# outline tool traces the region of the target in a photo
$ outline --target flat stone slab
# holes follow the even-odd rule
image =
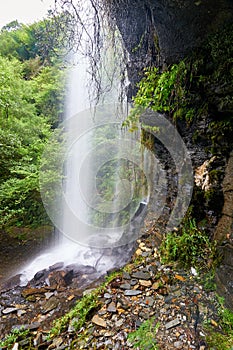
[[[165,324],[165,326],[166,330],[170,329],[179,325],[180,324],[180,320],[177,318]]]
[[[149,280],[151,277],[149,273],[148,272],[138,271],[134,273],[133,272],[132,277],[135,278],[142,280]]]
[[[125,296],[136,296],[142,293],[142,291],[136,290],[125,290],[124,293]]]

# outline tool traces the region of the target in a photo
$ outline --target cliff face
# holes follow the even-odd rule
[[[150,65],[157,66],[161,71],[171,64],[178,62],[188,56],[194,48],[196,52],[201,48],[206,37],[210,34],[220,30],[225,26],[233,22],[233,2],[229,0],[221,0],[217,1],[209,0],[136,0],[129,1],[125,0],[111,0],[110,5],[110,13],[119,28],[129,58],[128,69],[128,74],[131,85],[127,95],[130,99],[136,92],[136,84],[141,78],[143,68]],[[223,262],[217,273],[217,281],[221,291],[227,298],[228,306],[233,307],[233,301],[231,295],[233,291],[233,261],[231,257],[233,250],[233,202],[232,173],[232,132],[223,131],[221,136],[219,132],[214,133],[215,122],[221,120],[232,118],[233,112],[233,104],[231,98],[233,91],[232,85],[233,67],[228,65],[224,69],[229,71],[231,78],[227,83],[215,80],[214,84],[207,84],[207,92],[211,107],[207,112],[197,118],[189,125],[183,120],[177,121],[176,126],[188,149],[192,158],[195,179],[195,183],[192,203],[196,209],[194,212],[198,218],[206,221],[210,236],[218,240],[224,257]],[[221,35],[216,49],[224,51],[221,46]],[[194,141],[194,135],[198,131],[198,136]]]
[[[138,75],[143,68],[152,62],[161,67],[178,61],[183,58],[194,48],[198,47],[207,35],[229,22],[232,22],[233,14],[233,4],[231,0],[220,0],[218,1],[208,0],[134,0],[130,1],[126,0],[112,0],[110,3],[110,12],[116,23],[120,31],[127,51],[129,55],[129,62],[128,73],[132,84],[133,92],[135,92],[134,86],[135,82],[139,79]]]

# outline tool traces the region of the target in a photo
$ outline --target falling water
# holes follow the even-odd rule
[[[93,110],[90,106],[90,98],[87,87],[88,73],[88,64],[86,58],[77,55],[73,58],[79,63],[70,70],[68,94],[66,101],[66,118],[58,134],[55,145],[59,145],[60,139],[65,135],[65,146],[60,155],[52,156],[50,148],[45,153],[46,164],[52,161],[57,161],[56,168],[63,172],[61,178],[52,190],[56,192],[56,204],[54,209],[54,200],[48,204],[46,195],[52,188],[42,188],[42,196],[47,212],[55,225],[59,238],[58,242],[23,268],[21,279],[22,283],[29,281],[39,271],[61,261],[66,266],[71,264],[95,266],[99,272],[103,272],[126,262],[129,257],[130,251],[126,252],[125,246],[135,241],[139,235],[139,228],[142,221],[138,219],[137,215],[148,201],[151,183],[154,179],[151,171],[152,157],[148,151],[143,151],[139,141],[140,133],[130,134],[122,131],[121,124],[127,113],[123,106],[116,103],[116,92],[113,88],[107,97],[113,103],[96,106]],[[42,179],[47,176],[46,170],[42,169]],[[119,84],[115,82],[115,87]]]

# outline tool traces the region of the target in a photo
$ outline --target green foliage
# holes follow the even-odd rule
[[[143,322],[137,330],[133,332],[128,335],[128,340],[132,343],[134,348],[138,348],[142,350],[156,350],[158,349],[156,345],[156,333],[159,327],[159,323],[155,324],[155,318],[153,317]]]
[[[219,319],[218,323],[218,327],[213,329],[213,325],[212,327],[210,323],[205,325],[205,329],[207,333],[207,335],[206,339],[210,350],[228,350],[233,348],[233,312],[230,310],[224,307],[224,298],[220,297],[218,297],[218,315]]]
[[[75,330],[78,332],[87,320],[93,310],[97,308],[100,304],[99,298],[102,293],[104,293],[106,286],[120,274],[119,272],[114,272],[106,277],[106,281],[101,285],[97,288],[93,290],[89,293],[84,295],[76,304],[74,308],[69,311],[69,312],[59,319],[55,320],[53,327],[49,334],[49,339],[60,334],[65,330],[66,330],[70,323],[71,323]]]
[[[2,341],[0,341],[0,347],[6,347],[7,349],[11,349],[15,342],[25,339],[29,333],[29,330],[24,328],[23,325],[21,328],[12,330],[10,334],[6,336],[6,338]]]
[[[178,262],[182,266],[186,268],[195,267],[198,271],[203,271],[211,267],[212,263],[217,258],[216,242],[211,242],[205,232],[201,230],[199,230],[194,220],[190,220],[184,223],[183,227],[181,228],[181,232],[172,232],[167,234],[160,247],[161,259],[163,263]]]
[[[214,269],[210,269],[210,270],[205,272],[201,277],[201,283],[203,286],[205,291],[209,292],[210,291],[216,291],[215,273],[215,271]]]
[[[10,58],[16,58],[22,62],[39,57],[42,63],[51,65],[57,59],[65,54],[65,46],[68,46],[68,37],[67,33],[68,27],[72,25],[70,16],[68,13],[64,13],[59,16],[50,18],[28,25],[21,24],[16,21],[10,23],[2,28],[0,34],[0,53],[4,56]]]
[[[88,316],[93,309],[97,308],[98,304],[98,295],[99,289],[97,289],[92,292],[82,297],[80,301],[78,301],[75,307],[68,313],[66,315],[61,318],[56,320],[53,327],[50,332],[49,336],[50,338],[55,336],[59,334],[66,329],[71,321],[72,325],[75,329],[77,331],[83,326],[86,321]]]
[[[64,110],[65,85],[66,71],[60,69],[59,65],[54,65],[50,67],[45,67],[41,68],[40,73],[31,80],[31,86],[34,102],[37,110],[37,114],[41,115],[47,118],[52,125],[52,127],[57,127],[58,123],[62,121]],[[40,87],[40,89],[37,88]]]
[[[16,59],[9,60],[0,56],[0,68],[1,72],[0,77],[0,84],[1,88],[0,93],[0,113],[1,123],[12,115],[16,114],[20,117],[25,116],[30,116],[35,111],[34,106],[28,103],[28,99],[30,98],[30,92],[28,84],[24,81],[23,76],[22,70],[23,68],[21,63]]]
[[[221,328],[226,332],[231,332],[231,333],[233,337],[233,314],[232,310],[225,308],[224,303],[224,298],[218,296],[218,304],[219,302],[218,314],[220,318],[221,322]]]
[[[13,23],[2,30],[0,37],[0,115],[0,164],[1,168],[0,183],[0,218],[0,225],[15,226],[35,226],[50,223],[46,214],[40,197],[39,176],[40,161],[47,141],[63,115],[63,108],[65,81],[65,69],[61,70],[61,65],[57,59],[52,65],[45,66],[43,62],[46,58],[37,56],[39,52],[34,52],[35,46],[40,46],[40,42],[34,37],[36,27],[41,28],[42,22],[28,27]],[[55,170],[48,180],[51,184],[56,176]],[[21,50],[21,46],[27,51],[28,55],[24,54]]]
[[[174,119],[181,117],[185,114],[185,118],[189,121],[193,118],[194,109],[190,106],[187,108],[189,100],[188,94],[191,77],[190,76],[194,74],[193,69],[187,62],[182,61],[178,64],[174,64],[168,69],[161,73],[160,73],[158,69],[153,67],[144,70],[144,76],[138,84],[138,91],[135,97],[133,98],[134,102],[134,107],[131,111],[123,126],[130,126],[133,131],[137,124],[140,115],[143,109],[151,108],[152,110],[160,112],[166,112],[173,115]]]
[[[149,108],[155,111],[165,113],[172,117],[174,121],[181,119],[185,120],[189,126],[195,118],[201,118],[202,116],[211,115],[213,122],[210,126],[206,136],[211,140],[213,146],[211,152],[215,154],[219,148],[224,152],[231,147],[225,140],[229,140],[233,130],[233,57],[232,35],[233,31],[233,26],[230,25],[214,35],[210,36],[206,41],[201,49],[192,53],[182,61],[167,68],[162,72],[154,67],[145,68],[144,75],[138,85],[138,91],[134,99],[134,106],[123,125],[134,131],[137,127],[142,110]]]

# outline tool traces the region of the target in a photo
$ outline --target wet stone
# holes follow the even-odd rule
[[[121,289],[125,290],[130,289],[130,284],[128,283],[123,283],[125,284],[121,284],[120,287]]]
[[[131,279],[130,281],[130,285],[133,286],[135,286],[138,282],[138,280],[136,279]]]
[[[125,296],[136,296],[142,293],[142,291],[136,290],[126,290],[124,293]]]
[[[48,301],[43,304],[42,309],[42,313],[44,314],[49,312],[58,307],[59,303],[56,297],[51,297]]]
[[[45,288],[26,288],[28,289],[24,289],[21,294],[23,294],[21,295],[25,298],[29,298],[27,297],[32,296],[36,294],[43,294],[47,292],[47,289]]]
[[[108,305],[107,310],[108,312],[115,313],[116,311],[116,307],[114,302],[112,302]]]
[[[123,279],[130,280],[131,278],[130,274],[127,272],[123,272],[123,276],[122,274]]]
[[[1,312],[5,315],[18,311],[17,310],[19,309],[14,307],[10,307],[5,309]]]
[[[177,318],[171,321],[166,323],[165,326],[166,330],[168,330],[179,325],[180,324],[180,320]]]
[[[112,295],[108,293],[105,293],[104,296],[104,298],[109,299],[113,298],[112,297]]]
[[[132,277],[135,278],[142,280],[149,280],[151,277],[149,273],[148,272],[138,271],[134,273],[133,272]]]
[[[59,268],[59,270],[63,268],[64,264],[63,262],[57,262],[59,263],[55,263],[54,265],[49,266],[49,270],[51,271],[58,270]]]
[[[42,270],[38,272],[34,275],[34,280],[37,281],[44,277],[46,272],[46,270]]]
[[[12,327],[12,331],[21,329],[23,326],[24,328],[25,329],[30,330],[34,331],[32,330],[37,330],[40,326],[41,325],[40,322],[33,322],[29,324],[21,324],[15,325]]]

